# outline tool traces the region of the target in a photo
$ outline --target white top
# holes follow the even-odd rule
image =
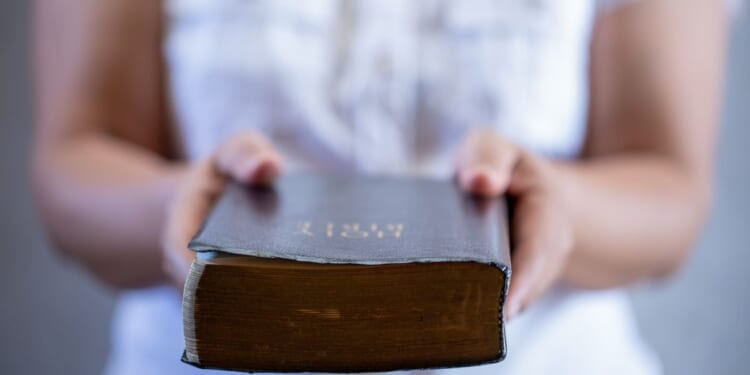
[[[174,109],[186,153],[194,159],[208,154],[222,141],[242,129],[255,128],[269,136],[282,153],[291,170],[321,170],[373,174],[407,174],[449,178],[452,172],[451,153],[470,126],[490,126],[523,146],[550,157],[576,157],[585,133],[587,71],[589,36],[598,6],[595,0],[562,1],[554,0],[378,0],[366,1],[308,0],[168,0],[166,50]],[[557,287],[508,325],[508,357],[503,363],[467,368],[426,371],[441,374],[654,374],[659,372],[658,362],[639,338],[625,292],[618,290],[587,292]],[[179,295],[170,286],[124,293],[115,312],[111,354],[107,374],[209,374],[179,362],[183,344]]]

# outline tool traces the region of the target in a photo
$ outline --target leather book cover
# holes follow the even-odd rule
[[[195,251],[219,251],[241,255],[279,258],[322,263],[374,264],[447,261],[474,261],[494,265],[505,272],[510,266],[505,206],[502,200],[475,198],[462,193],[453,182],[418,178],[308,175],[290,175],[282,178],[271,188],[248,188],[236,183],[230,183],[202,227],[188,246]]]

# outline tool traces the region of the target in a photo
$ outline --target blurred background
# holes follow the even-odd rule
[[[109,346],[109,320],[116,295],[98,284],[73,263],[58,256],[48,245],[33,207],[27,174],[28,148],[32,126],[29,78],[28,2],[23,0],[2,0],[0,4],[0,185],[0,237],[3,255],[0,268],[0,374],[98,374],[102,369]],[[733,28],[723,124],[718,157],[717,190],[713,213],[692,260],[679,277],[666,283],[640,286],[631,292],[643,334],[662,358],[667,374],[747,374],[750,367],[750,325],[747,320],[750,309],[750,23],[746,14],[739,17]]]

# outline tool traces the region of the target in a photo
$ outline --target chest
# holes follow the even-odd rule
[[[330,158],[375,166],[427,160],[445,154],[469,127],[492,126],[516,141],[541,152],[563,155],[574,154],[582,138],[586,98],[586,73],[588,38],[594,6],[584,1],[571,3],[550,0],[378,1],[315,0],[311,1],[171,0],[166,7],[169,20],[167,52],[176,112],[191,154],[207,153],[216,143],[241,128],[255,127],[302,153],[329,154]]]

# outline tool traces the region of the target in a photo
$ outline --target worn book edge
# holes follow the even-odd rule
[[[440,366],[409,368],[395,367],[391,369],[378,370],[377,372],[441,369],[478,366],[502,362],[507,357],[507,345],[504,321],[504,306],[509,287],[512,270],[507,264],[463,258],[443,258],[413,259],[407,260],[400,258],[396,262],[380,261],[367,262],[361,261],[339,261],[335,262],[329,259],[316,258],[318,263],[329,264],[333,263],[342,264],[359,264],[368,265],[397,264],[423,262],[424,263],[469,261],[489,265],[498,269],[505,275],[505,280],[499,303],[498,318],[500,352],[493,358],[483,362],[474,362],[460,363],[444,366]],[[254,256],[270,258],[301,260],[284,256],[278,256],[278,253],[262,252],[258,251],[256,255],[249,255],[255,251],[244,249],[233,249],[219,250],[191,240],[189,248],[196,252],[198,257],[212,258],[217,253],[225,253],[243,256]],[[180,360],[185,363],[201,369],[211,369],[232,370],[232,368],[205,366],[189,358],[185,349]],[[242,369],[238,371],[249,373],[265,372],[288,373],[298,373],[300,370],[276,370],[258,369],[252,370]],[[373,371],[323,371],[307,370],[303,372],[320,373],[368,373]],[[507,248],[507,238],[502,238],[505,243]]]
[[[337,371],[313,371],[307,370],[303,371],[297,370],[265,370],[259,369],[255,370],[239,369],[241,370],[221,367],[203,366],[196,362],[189,361],[184,350],[181,360],[185,363],[201,369],[210,369],[236,371],[248,373],[298,373],[302,372],[313,373],[371,373],[374,371],[349,371],[345,370]],[[496,358],[480,363],[475,362],[445,366],[440,366],[420,368],[405,368],[395,367],[391,369],[386,369],[378,370],[375,372],[407,371],[420,370],[430,370],[447,369],[463,367],[469,367],[485,365],[497,363],[502,361],[505,357],[496,357]]]

